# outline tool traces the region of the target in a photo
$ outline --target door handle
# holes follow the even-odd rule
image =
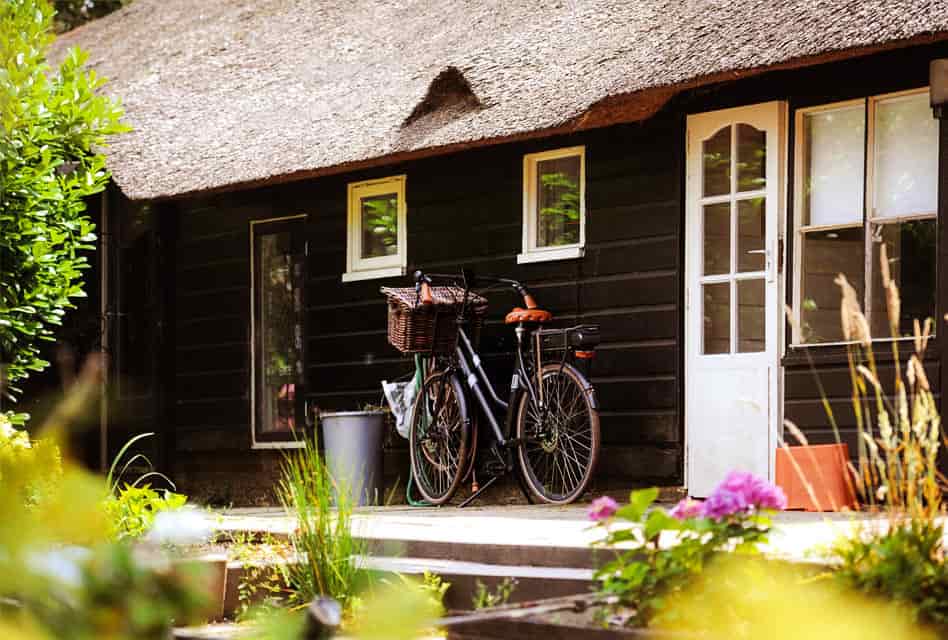
[[[765,264],[764,269],[768,283],[774,281],[773,262],[773,255],[771,249],[755,249],[753,250],[748,250],[744,253],[751,255],[758,255],[763,254],[765,257]]]

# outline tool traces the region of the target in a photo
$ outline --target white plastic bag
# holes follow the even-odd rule
[[[417,387],[414,378],[407,382],[395,382],[381,381],[384,394],[395,419],[396,429],[401,436],[408,439],[410,427],[409,423],[412,407],[417,391]]]

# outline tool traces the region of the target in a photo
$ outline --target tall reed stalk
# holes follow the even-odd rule
[[[880,246],[880,271],[885,294],[886,308],[894,375],[891,396],[885,390],[873,346],[870,324],[862,310],[855,290],[842,273],[835,280],[841,291],[841,324],[843,336],[847,343],[848,366],[851,383],[851,402],[857,429],[857,459],[855,465],[850,464],[852,480],[863,505],[885,509],[893,520],[931,521],[942,512],[942,491],[945,481],[938,468],[938,453],[943,440],[939,412],[923,365],[933,326],[933,320],[914,321],[913,350],[903,366],[900,350],[901,301],[897,285],[891,277],[885,243]],[[833,411],[810,358],[810,366],[817,378],[820,394],[837,442],[842,442]],[[802,445],[807,442],[797,427],[788,422],[788,430]]]
[[[298,560],[288,565],[286,576],[292,590],[291,601],[297,604],[306,604],[319,595],[333,597],[346,608],[351,602],[361,572],[357,558],[365,552],[365,542],[354,537],[351,529],[353,504],[348,492],[333,479],[319,453],[315,435],[305,440],[305,446],[286,455],[282,467],[282,476],[277,486],[277,495],[287,513],[296,519],[298,527],[291,535],[291,542]]]

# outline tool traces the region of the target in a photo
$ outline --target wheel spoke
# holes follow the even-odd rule
[[[552,501],[560,501],[574,498],[586,483],[595,457],[593,414],[584,390],[576,378],[565,369],[550,368],[545,371],[542,382],[545,406],[542,411],[531,395],[527,397],[521,415],[521,436],[525,440],[521,453],[528,481],[543,495]]]
[[[413,467],[422,494],[430,500],[440,503],[447,500],[457,485],[463,465],[462,457],[468,435],[455,385],[448,374],[432,374],[426,382],[421,393],[419,409],[413,419],[411,444]]]

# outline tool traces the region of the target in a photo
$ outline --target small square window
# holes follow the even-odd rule
[[[397,176],[382,179],[348,184],[348,226],[347,269],[342,281],[350,281],[403,275],[407,263],[406,230],[405,176]]]
[[[535,154],[529,154],[524,157],[524,192],[523,251],[518,257],[518,263],[575,258],[582,257],[585,240],[585,147],[573,147]]]

